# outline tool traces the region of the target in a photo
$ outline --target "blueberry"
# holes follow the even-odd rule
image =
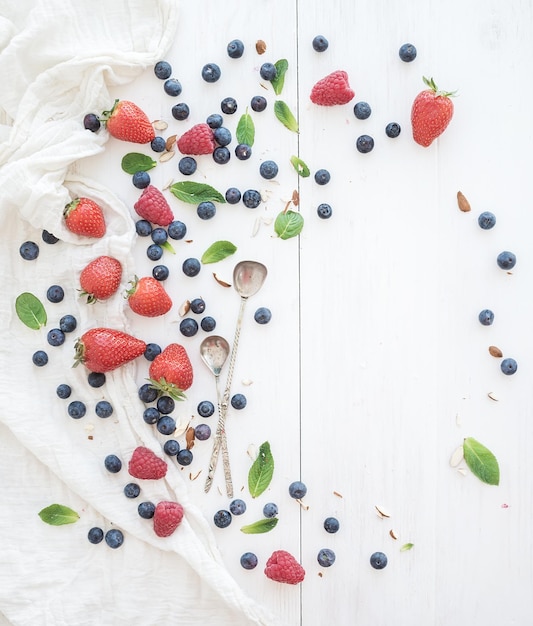
[[[242,394],[240,393],[236,393],[238,394],[234,394],[231,398],[231,405],[234,409],[238,410],[242,410],[246,407],[247,401],[246,397]]]
[[[132,183],[136,188],[140,189],[144,189],[149,186],[151,181],[150,176],[147,171],[138,171],[133,174],[132,179]]]
[[[272,518],[276,516],[278,513],[278,507],[275,503],[269,502],[264,505],[263,509],[263,513],[264,517],[268,518]]]
[[[220,510],[215,513],[213,518],[215,526],[219,528],[226,528],[231,524],[232,518],[230,511],[226,510]]]
[[[166,440],[163,446],[163,451],[169,456],[176,456],[178,453],[180,449],[180,445],[178,441],[173,439]]]
[[[88,535],[87,535],[89,542],[93,544],[97,544],[101,542],[104,538],[104,533],[102,529],[98,527],[93,527],[88,531]]]
[[[205,316],[201,321],[200,324],[201,328],[206,332],[211,332],[215,329],[216,325],[216,321],[213,317],[209,316]]]
[[[209,83],[213,83],[219,80],[221,76],[221,72],[220,68],[217,64],[213,63],[209,63],[204,65],[202,69],[201,73],[203,80]]]
[[[182,266],[182,270],[186,276],[191,277],[197,276],[201,269],[201,264],[199,260],[195,258],[188,258],[183,262]]]
[[[322,35],[318,35],[313,38],[312,42],[312,46],[315,51],[319,52],[323,52],[328,49],[329,44],[328,40],[323,36]]]
[[[480,312],[478,317],[479,321],[482,325],[487,326],[492,325],[492,324],[494,320],[494,312],[488,309],[485,309]]]
[[[45,366],[48,362],[48,356],[46,352],[42,350],[37,350],[32,356],[32,363],[38,367],[42,367]]]
[[[370,557],[370,562],[371,566],[375,569],[382,569],[386,567],[388,561],[386,555],[381,552],[374,552]]]
[[[212,152],[213,159],[217,164],[222,165],[226,164],[230,161],[231,155],[229,149],[225,146],[219,146]]]
[[[169,268],[165,265],[160,264],[155,266],[154,266],[152,270],[152,277],[159,281],[165,281],[169,276]]]
[[[60,318],[59,324],[59,328],[65,333],[71,332],[75,330],[77,326],[77,319],[72,315],[68,314]]]
[[[229,115],[236,113],[238,106],[237,101],[232,97],[227,97],[222,100],[220,106],[223,113]]]
[[[190,114],[190,110],[189,106],[185,103],[177,103],[171,108],[171,113],[175,120],[181,121],[186,120]]]
[[[144,355],[145,359],[151,362],[161,353],[162,349],[160,345],[152,342],[146,344],[146,349]],[[154,400],[157,396],[157,392],[154,388],[155,393]]]
[[[243,515],[246,510],[246,503],[241,499],[235,499],[229,504],[229,509],[232,515]]]
[[[238,39],[234,39],[228,43],[227,48],[227,53],[229,57],[234,59],[242,57],[244,50],[244,45],[242,41]]]
[[[268,160],[261,163],[259,169],[260,175],[264,178],[268,180],[273,179],[278,173],[278,166],[273,160]]]
[[[259,307],[254,314],[254,320],[259,324],[266,324],[270,322],[272,315],[270,310],[266,307]]]
[[[487,230],[491,229],[495,226],[496,222],[496,217],[492,212],[486,211],[479,215],[478,220],[479,225],[483,230]]]
[[[168,236],[175,240],[180,240],[184,238],[186,234],[187,230],[186,225],[182,222],[178,220],[174,220],[167,226],[167,230]]]
[[[198,204],[197,209],[197,214],[199,218],[203,220],[207,220],[211,219],[215,216],[216,212],[216,207],[214,203],[210,201],[205,201]]]
[[[211,435],[211,428],[206,424],[201,423],[203,424],[198,424],[195,428],[195,438],[201,441],[203,441],[209,439]]]
[[[399,52],[399,56],[402,61],[407,62],[411,62],[415,59],[417,55],[417,51],[414,45],[409,43],[405,43],[400,47]]]
[[[266,62],[261,65],[259,72],[261,77],[262,78],[267,81],[273,81],[277,76],[277,70],[274,64]]]
[[[84,116],[83,121],[84,128],[92,132],[96,132],[100,129],[101,125],[100,120],[96,114],[92,113],[89,113]]]
[[[121,530],[115,529],[111,529],[105,533],[105,540],[108,546],[113,549],[117,549],[123,544],[124,540],[124,536]]]
[[[107,400],[102,400],[97,402],[95,409],[96,415],[101,418],[107,418],[111,416],[113,412],[113,407]]]
[[[191,337],[197,334],[199,328],[198,324],[196,320],[192,318],[185,318],[181,320],[179,327],[181,334],[187,337]]]
[[[210,128],[214,130],[221,127],[223,123],[223,118],[220,114],[216,113],[212,114],[211,114],[206,118],[206,122]]]
[[[334,564],[335,560],[336,560],[336,556],[332,549],[324,548],[319,551],[317,556],[317,560],[320,566],[325,567],[329,567]]]
[[[175,408],[175,402],[172,397],[165,395],[161,395],[157,400],[156,406],[158,410],[162,414],[170,414]]]
[[[197,411],[200,416],[206,418],[204,417],[209,417],[213,415],[215,410],[214,404],[211,401],[205,400],[199,403],[197,407]]]
[[[153,402],[157,399],[158,395],[158,391],[153,385],[149,383],[145,383],[139,387],[138,394],[139,399],[143,402],[147,404]]]
[[[370,105],[366,102],[362,101],[356,103],[353,110],[356,118],[360,120],[364,120],[370,117],[372,111]]]
[[[249,189],[244,192],[242,196],[242,200],[244,205],[248,208],[254,209],[258,207],[261,202],[261,196],[258,190]]]
[[[70,402],[67,409],[68,415],[74,419],[79,419],[83,417],[86,413],[86,406],[83,402],[78,400],[73,400],[75,401]]]
[[[67,384],[63,383],[56,388],[56,392],[57,396],[61,399],[65,399],[69,398],[72,392],[72,391],[71,387]]]
[[[254,553],[250,552],[245,552],[240,558],[240,563],[243,568],[247,570],[252,570],[257,566],[258,562],[258,558]]]
[[[186,157],[181,158],[178,164],[178,168],[181,174],[188,176],[194,174],[197,168],[197,161],[193,157],[189,156],[184,156]]]
[[[504,251],[499,254],[497,258],[497,262],[498,266],[502,269],[509,270],[515,266],[516,262],[516,255],[508,251]]]
[[[42,233],[42,239],[45,243],[53,245],[59,241],[59,238],[58,238],[47,230],[43,230]]]
[[[176,422],[174,418],[169,415],[163,415],[157,422],[156,427],[159,433],[166,436],[172,435],[176,430]]]
[[[168,79],[172,73],[172,68],[170,64],[166,61],[162,60],[157,62],[154,67],[154,72],[157,78],[164,80]]]
[[[336,518],[332,517],[329,517],[324,520],[324,528],[328,533],[333,534],[337,532],[338,532],[340,526],[339,522]]]
[[[135,227],[137,235],[144,237],[150,236],[152,231],[152,226],[150,222],[146,220],[142,219],[135,222]]]
[[[517,363],[515,359],[511,358],[504,358],[501,363],[501,371],[506,375],[512,375],[516,373],[517,369]]]
[[[225,127],[221,126],[214,130],[213,136],[217,144],[222,147],[226,146],[230,144],[232,140],[232,135],[229,129]]]
[[[357,150],[361,153],[368,153],[372,151],[374,147],[374,141],[372,137],[368,135],[362,135],[357,138],[356,144]]]
[[[128,498],[132,499],[137,498],[140,494],[141,489],[139,485],[135,483],[129,483],[124,486],[124,487],[123,491],[125,496]]]
[[[206,305],[205,301],[201,298],[194,298],[190,303],[190,308],[192,312],[196,314],[200,314],[204,312],[206,307]]]
[[[53,285],[48,288],[46,295],[47,299],[52,303],[57,303],[61,302],[64,298],[64,291],[62,287],[58,285]]]
[[[232,187],[227,189],[225,195],[225,199],[228,204],[237,204],[241,199],[241,191],[236,188]]]
[[[146,500],[145,502],[141,502],[138,506],[137,510],[140,517],[144,519],[149,519],[153,518],[155,511],[155,504]]]
[[[20,246],[19,250],[21,257],[25,260],[34,260],[38,257],[39,253],[39,247],[35,242],[31,241],[26,241]]]
[[[151,425],[157,423],[161,416],[158,410],[154,407],[147,407],[143,412],[143,418],[144,422]]]
[[[156,136],[151,142],[151,148],[154,152],[159,153],[164,152],[166,149],[166,141],[163,137],[159,136]]]
[[[193,459],[193,454],[190,450],[186,449],[182,449],[178,452],[177,457],[177,463],[183,466],[187,466],[191,464]]]
[[[164,244],[168,238],[168,234],[164,227],[157,227],[152,230],[151,234],[151,238],[154,243],[160,245]]]
[[[154,244],[149,245],[146,252],[148,258],[153,261],[156,261],[161,259],[163,255],[163,248],[158,244],[152,243]]]
[[[122,461],[114,454],[110,454],[105,457],[104,461],[104,465],[107,470],[111,473],[119,473],[122,467]]]
[[[59,346],[63,344],[65,340],[65,333],[57,327],[48,331],[47,336],[47,341],[50,345],[55,347]]]
[[[324,219],[329,219],[332,215],[332,207],[327,203],[321,203],[317,208],[317,214],[319,218]]]
[[[164,86],[164,90],[167,95],[174,97],[176,97],[181,94],[182,90],[182,86],[178,79],[170,78],[165,81]]]
[[[401,128],[399,124],[395,122],[392,122],[386,125],[385,131],[386,135],[390,138],[395,138],[399,136],[401,131]]]
[[[236,157],[240,160],[247,160],[251,157],[252,153],[252,147],[247,144],[238,144],[235,149],[235,153]]]
[[[293,481],[289,486],[289,494],[291,498],[297,499],[301,499],[306,495],[307,491],[307,487],[303,482],[299,481]]]
[[[328,170],[324,169],[320,169],[315,172],[314,179],[317,184],[322,185],[326,185],[330,180],[330,174]]]
[[[253,111],[257,112],[261,112],[265,110],[267,106],[267,101],[265,97],[263,96],[254,96],[251,100],[250,105]]]

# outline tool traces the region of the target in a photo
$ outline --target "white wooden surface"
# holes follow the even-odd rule
[[[236,491],[248,504],[247,513],[225,530],[213,529],[228,569],[251,596],[276,611],[289,624],[428,625],[531,624],[531,408],[531,316],[530,193],[532,15],[530,2],[414,0],[410,3],[281,1],[215,3],[204,1],[184,4],[177,39],[167,57],[184,89],[176,101],[166,95],[149,67],[138,81],[116,91],[116,97],[134,99],[153,118],[166,119],[176,134],[216,112],[221,98],[234,96],[240,111],[225,124],[233,131],[251,96],[263,93],[269,102],[266,112],[253,114],[257,131],[252,160],[220,166],[202,156],[194,179],[223,190],[231,186],[264,190],[268,199],[256,211],[224,204],[211,222],[198,220],[194,208],[173,200],[177,218],[187,223],[190,243],[178,242],[176,257],[164,256],[173,273],[166,286],[178,305],[157,325],[131,316],[132,328],[152,342],[182,341],[189,349],[197,378],[179,414],[193,417],[198,401],[215,397],[214,379],[201,362],[197,348],[205,332],[187,340],[179,335],[177,307],[185,299],[202,295],[221,335],[232,341],[239,304],[237,292],[218,286],[206,266],[195,280],[181,275],[181,261],[199,255],[216,239],[229,239],[239,247],[236,255],[212,267],[228,283],[236,261],[249,258],[264,262],[270,272],[263,288],[247,305],[232,391],[246,393],[247,409],[229,414],[228,433]],[[422,76],[432,76],[441,88],[458,91],[455,116],[446,133],[428,149],[420,148],[410,138],[410,102],[423,87]],[[449,456],[467,435],[477,438],[494,452],[501,465],[501,485],[493,488],[449,466]],[[138,194],[120,168],[120,158],[131,148],[110,139],[104,155],[79,166],[132,204]],[[184,479],[203,471],[190,485],[194,499],[210,521],[216,509],[228,507],[220,466],[213,491],[206,497],[202,488],[212,443],[197,442],[193,466],[184,470]],[[300,134],[289,133],[273,116],[274,91],[258,78],[259,65],[282,58],[290,62],[282,97],[299,117]],[[308,94],[314,82],[335,69],[346,69],[356,96],[350,105],[325,109],[310,104]],[[270,490],[254,502],[247,494],[248,446],[270,441],[277,466]],[[298,556],[307,571],[305,583],[296,587],[276,585],[261,573],[269,554],[280,547]],[[283,207],[297,188],[305,224],[301,237],[284,242],[274,237],[271,221]],[[238,527],[260,518],[266,501],[276,501],[280,510],[278,528],[265,535],[243,535]],[[288,161],[297,154],[314,170],[323,167],[331,171],[331,183],[323,188],[296,175]],[[519,361],[518,374],[506,378],[486,349],[493,343]],[[153,183],[163,188],[177,178],[177,157],[153,171]],[[307,511],[287,496],[288,483],[300,478],[308,485]],[[498,269],[495,258],[503,248],[516,252],[519,261],[511,276]],[[200,68],[209,61],[221,65],[223,79],[211,86],[201,81]],[[258,164],[269,157],[281,165],[274,182],[260,179]],[[334,549],[338,561],[328,570],[319,567],[315,557],[322,546]],[[355,150],[356,137],[364,133],[375,137],[375,151],[364,156]],[[397,49],[406,41],[416,45],[419,57],[411,64],[400,62]],[[476,218],[484,209],[495,212],[498,222],[493,231],[481,231]],[[229,60],[224,49],[233,37],[245,41],[244,58]],[[239,556],[248,549],[258,554],[260,565],[251,573],[240,568]],[[356,120],[351,109],[357,100],[368,100],[374,112],[367,121]],[[190,120],[176,123],[169,110],[177,100],[191,106]],[[369,566],[370,554],[379,549],[389,556],[388,568],[378,572]],[[252,320],[257,306],[268,306],[274,314],[271,323],[261,327]],[[496,311],[495,325],[482,328],[476,317],[483,307]],[[329,536],[321,525],[330,514],[339,518],[342,530]],[[320,55],[310,45],[316,33],[328,37],[330,48]],[[143,240],[138,249],[138,273],[151,272]],[[460,213],[455,198],[459,189],[471,200],[472,213]],[[334,207],[331,220],[319,220],[314,209],[322,201]],[[401,137],[391,141],[383,131],[389,121],[401,123]],[[264,39],[268,49],[262,57],[254,51],[256,39]],[[376,504],[391,512],[388,520],[377,517]],[[405,542],[415,543],[412,551],[399,551]],[[266,219],[254,236],[257,217]],[[147,375],[140,366],[139,382]]]

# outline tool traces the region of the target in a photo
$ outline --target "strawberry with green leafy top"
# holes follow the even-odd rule
[[[165,290],[161,282],[152,277],[143,277],[139,278],[135,277],[130,283],[131,287],[127,292],[127,297],[130,309],[139,315],[147,317],[156,317],[166,314],[171,308],[173,303],[170,297]]]
[[[73,233],[87,237],[100,238],[106,233],[106,224],[102,208],[94,201],[85,197],[80,197],[73,200],[65,206],[63,213],[67,229]]]
[[[98,327],[85,332],[75,344],[75,366],[82,362],[91,372],[104,373],[113,370],[127,363],[144,354],[146,347],[145,342],[119,330],[102,327]]]
[[[453,117],[454,109],[453,101],[450,99],[456,92],[439,91],[432,77],[429,79],[423,76],[423,80],[429,89],[424,90],[417,95],[413,103],[411,111],[411,119],[413,139],[418,144],[424,147],[428,147],[432,142],[444,132]]]
[[[104,122],[109,133],[115,138],[124,141],[142,144],[150,143],[155,137],[155,132],[152,124],[145,113],[137,105],[130,101],[116,99],[113,108],[109,111],[104,111],[101,118]]]
[[[106,255],[102,255],[90,262],[82,271],[80,275],[81,296],[86,297],[89,304],[108,299],[115,294],[119,287],[122,275],[122,264],[116,259]]]
[[[193,381],[193,371],[191,363],[186,350],[181,344],[173,343],[167,346],[152,362],[149,369],[149,374],[151,385],[163,394],[168,395],[181,401],[185,396],[183,392],[191,386]]]

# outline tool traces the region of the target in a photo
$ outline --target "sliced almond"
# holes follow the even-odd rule
[[[195,439],[195,430],[193,427],[189,427],[186,432],[186,446],[188,450],[192,449],[194,447]]]
[[[503,353],[498,347],[494,346],[489,346],[489,353],[493,356],[497,358],[503,357]]]
[[[463,212],[468,212],[472,209],[471,208],[470,204],[464,195],[461,191],[457,191],[457,200],[459,209]]]
[[[169,136],[166,141],[166,150],[169,151],[173,150],[175,144],[177,135],[175,134],[170,136]]]
[[[293,206],[298,206],[299,204],[299,194],[297,190],[294,190],[292,196],[292,203],[295,205]]]
[[[163,163],[168,161],[172,159],[175,155],[175,151],[164,151],[159,158],[159,162]]]
[[[152,124],[154,128],[155,129],[159,131],[163,131],[167,129],[168,127],[168,123],[162,120],[155,120]]]
[[[333,495],[334,495],[340,498],[343,498],[342,494],[338,493],[340,492],[334,491],[333,490]]]
[[[376,505],[375,508],[377,513],[379,517],[383,518],[387,518],[391,517],[390,513],[384,508]]]
[[[490,399],[494,401],[499,401],[499,400],[495,395],[493,392],[490,392],[487,394]]]
[[[259,217],[255,219],[252,231],[252,237],[255,237],[257,234],[259,230],[261,224],[261,220]]]
[[[258,40],[256,43],[256,50],[259,55],[264,54],[267,48],[265,41],[261,40]]]
[[[247,453],[251,460],[254,461],[257,459],[258,454],[258,450],[255,444],[250,444],[247,449]]]
[[[216,273],[213,273],[213,276],[217,283],[224,287],[228,288],[231,287],[231,284],[226,282],[219,278],[218,277]]]
[[[390,535],[392,539],[397,540],[399,536],[395,530],[393,529],[392,528],[389,532],[389,536]]]
[[[467,474],[467,470],[463,467],[458,467],[460,468],[457,468],[458,473],[459,473],[464,476]]]
[[[457,447],[453,453],[452,454],[449,461],[451,467],[457,467],[462,461],[464,457],[464,452],[462,444],[461,446]]]
[[[183,317],[189,312],[190,308],[190,302],[191,301],[187,300],[182,303],[182,304],[179,309],[178,313],[180,317]]]
[[[249,386],[253,384],[253,381],[250,379],[244,379],[241,381],[244,386]]]

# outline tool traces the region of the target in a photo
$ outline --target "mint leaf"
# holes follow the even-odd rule
[[[275,94],[279,95],[283,89],[285,77],[288,67],[288,61],[285,59],[280,59],[274,64],[277,70],[277,74],[275,78],[271,81]]]
[[[15,307],[17,315],[22,322],[31,329],[37,330],[47,323],[47,315],[43,305],[39,299],[31,293],[27,292],[21,294],[16,298]]]
[[[291,156],[290,161],[297,173],[304,178],[310,176],[310,171],[307,165],[301,159],[296,156]]]
[[[225,203],[225,197],[219,192],[208,184],[199,183],[191,181],[182,181],[173,184],[170,188],[170,191],[179,199],[186,203],[195,204],[206,201]]]
[[[235,253],[237,247],[232,243],[226,240],[222,240],[214,243],[205,251],[201,258],[201,262],[204,264],[215,263]]]
[[[147,171],[155,167],[158,164],[150,157],[140,153],[128,153],[122,158],[121,165],[122,169],[127,173],[132,175],[140,171]]]
[[[274,111],[277,118],[285,127],[294,132],[299,132],[298,123],[296,119],[290,110],[286,103],[280,100],[276,100],[274,106]]]
[[[271,530],[276,526],[278,522],[278,518],[274,517],[275,518],[265,518],[251,524],[241,527],[241,532],[248,534],[256,534],[265,533]]]
[[[160,244],[159,244],[163,249],[172,254],[176,254],[176,252],[174,248],[171,243],[168,240],[164,242]]]
[[[74,523],[79,520],[79,515],[75,511],[64,505],[57,504],[53,504],[41,510],[38,514],[42,521],[48,524],[56,526]]]
[[[253,120],[251,116],[246,112],[241,117],[238,123],[236,130],[236,139],[239,144],[246,144],[252,146],[254,142],[255,136],[255,128]]]
[[[304,223],[304,219],[300,213],[290,210],[279,213],[274,224],[274,229],[280,238],[284,240],[297,236],[303,228]]]
[[[253,498],[257,497],[263,493],[268,487],[272,479],[274,468],[274,461],[271,452],[269,442],[264,442],[260,447],[258,456],[250,468],[248,476],[248,485],[250,493]]]
[[[464,454],[464,459],[467,465],[474,475],[484,482],[491,485],[498,485],[500,476],[498,461],[492,452],[472,437],[464,438],[463,448]]]
[[[402,552],[410,550],[414,547],[414,544],[409,542],[410,543],[406,543],[401,546],[400,551]]]

